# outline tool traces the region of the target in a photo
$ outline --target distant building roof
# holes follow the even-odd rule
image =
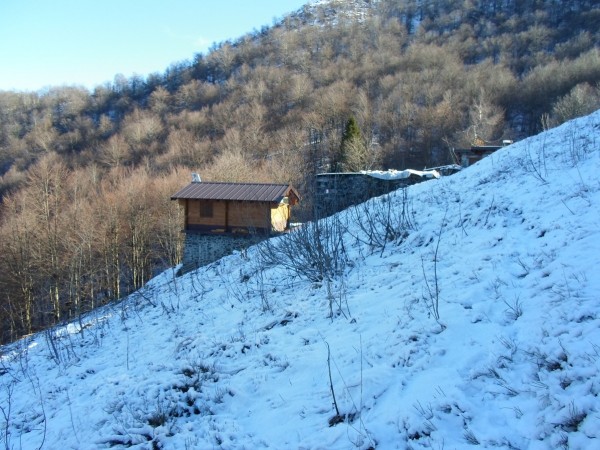
[[[239,201],[262,202],[280,202],[284,197],[289,195],[290,191],[299,199],[299,195],[291,185],[285,184],[249,183],[206,182],[205,182],[192,182],[171,197],[172,200],[179,199],[214,200]]]

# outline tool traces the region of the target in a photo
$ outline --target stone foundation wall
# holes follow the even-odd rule
[[[226,234],[220,235],[210,235],[188,231],[186,234],[182,268],[180,269],[179,274],[183,274],[202,266],[207,265],[238,250],[242,250],[263,240],[269,237],[265,235],[243,235],[239,236]]]

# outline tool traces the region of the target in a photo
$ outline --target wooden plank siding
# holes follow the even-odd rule
[[[191,226],[198,225],[203,225],[219,227],[224,227],[226,223],[226,201],[220,201],[192,200],[187,200],[186,217],[186,224]],[[202,208],[206,203],[212,205],[212,216],[209,217],[200,215]]]
[[[270,207],[269,203],[259,202],[248,203],[246,202],[234,201],[229,203],[230,208],[229,209],[229,227],[234,228],[246,228],[250,231],[255,230],[266,231],[270,231],[269,211]]]
[[[185,209],[185,229],[190,230],[195,230],[226,233],[233,232],[267,232],[274,231],[281,232],[286,230],[290,216],[290,210],[289,205],[281,203],[254,202],[252,203],[237,201],[207,200],[200,200],[180,199],[179,203]],[[211,204],[212,210],[212,216],[202,215],[202,209],[206,207],[207,202]]]

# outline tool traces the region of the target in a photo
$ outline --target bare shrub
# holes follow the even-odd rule
[[[522,161],[522,164],[526,172],[530,174],[543,184],[547,184],[548,171],[547,164],[545,141],[538,152],[532,151],[531,147],[528,144],[525,149],[525,154]]]
[[[376,199],[372,199],[354,207],[349,210],[349,216],[360,232],[352,234],[359,241],[369,246],[373,251],[380,250],[382,254],[388,243],[406,238],[410,230],[414,229],[411,217],[406,187],[402,187],[397,191],[400,198],[399,203],[394,202],[392,196],[388,195]]]
[[[329,318],[333,321],[334,317],[342,315],[347,319],[351,317],[347,296],[347,287],[343,276],[341,279],[338,286],[333,286],[332,281],[327,281],[327,298],[329,305]]]
[[[480,445],[480,443],[473,432],[469,429],[465,429],[463,433],[464,438],[466,442],[472,445]]]
[[[518,295],[516,295],[512,303],[506,300],[502,300],[507,307],[505,311],[508,318],[515,321],[523,315],[523,311],[522,304]]]
[[[560,425],[563,430],[567,432],[574,432],[579,430],[580,424],[584,421],[587,416],[587,414],[579,409],[575,406],[574,402],[570,402],[568,414]]]
[[[258,264],[250,272],[240,271],[238,277],[239,282],[235,282],[234,278],[228,277],[223,273],[220,274],[229,297],[243,303],[257,297],[260,299],[260,304],[262,312],[273,312],[273,304],[270,298],[270,293],[275,292],[277,286],[267,283],[265,276],[263,267]]]
[[[437,239],[433,253],[433,276],[429,278],[426,269],[424,256],[421,256],[423,278],[427,295],[423,293],[422,297],[430,313],[441,327],[442,331],[445,329],[445,325],[440,322],[440,312],[439,308],[440,292],[438,269],[438,255],[441,238],[445,224],[448,209],[446,209],[440,228],[437,235]]]
[[[12,403],[15,383],[14,382],[7,383],[2,386],[5,391],[6,389],[6,399],[4,405],[0,405],[0,413],[2,418],[4,422],[0,429],[0,439],[4,445],[5,448],[7,449],[11,448],[10,442],[11,430],[11,422],[12,418],[11,414],[12,410]]]
[[[300,277],[313,282],[332,281],[343,273],[346,266],[346,254],[343,239],[346,228],[337,215],[307,223],[287,234],[276,239],[271,239],[264,241],[258,245],[258,251],[259,263],[264,266],[278,266],[283,267]]]

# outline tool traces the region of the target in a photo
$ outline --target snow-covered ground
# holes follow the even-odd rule
[[[144,289],[120,303],[102,308],[74,323],[0,349],[0,446],[9,449],[96,449],[100,448],[229,449],[454,449],[475,448],[526,449],[600,449],[600,112],[590,115],[504,149],[458,174],[428,181],[368,203],[328,220],[343,232],[337,244],[338,273],[330,281],[312,282],[288,265],[263,265],[256,247],[176,279],[170,270],[152,280]],[[394,240],[385,242],[381,217],[394,226]],[[368,217],[377,230],[368,246]],[[272,249],[292,243],[289,236],[276,241]]]

